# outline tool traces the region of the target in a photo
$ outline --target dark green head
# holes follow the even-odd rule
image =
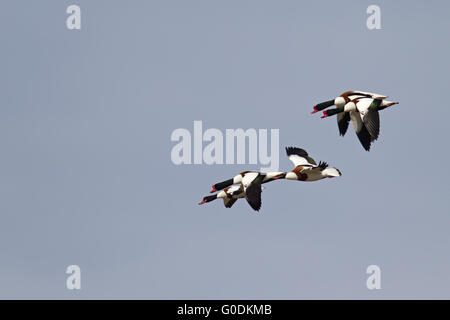
[[[203,204],[217,199],[217,195],[212,195],[210,196],[205,196],[201,202],[198,204],[201,205]]]
[[[335,99],[334,99],[332,100],[331,100],[320,103],[313,107],[314,110],[310,113],[312,114],[317,113],[315,112],[321,111],[335,104]]]
[[[321,118],[325,118],[326,117],[335,115],[339,113],[344,112],[344,107],[339,107],[337,108],[325,110],[323,112],[323,116],[322,114]]]

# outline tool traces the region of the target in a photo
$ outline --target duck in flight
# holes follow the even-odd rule
[[[320,180],[326,178],[333,178],[338,177],[342,175],[340,171],[336,168],[330,168],[326,162],[320,161],[318,165],[316,163],[308,154],[305,150],[300,148],[294,147],[286,147],[286,153],[288,157],[295,166],[293,170],[289,172],[285,173],[284,178],[290,180],[311,181],[315,181]]]
[[[340,135],[343,136],[346,134],[350,120],[352,120],[355,132],[361,144],[366,151],[369,151],[372,142],[378,139],[380,131],[380,124],[379,111],[396,104],[398,104],[398,102],[387,101],[380,98],[357,97],[354,98],[344,105],[338,106],[337,108],[324,110],[321,118],[325,118],[333,115],[337,115],[337,121]]]
[[[199,203],[200,205],[214,200],[218,198],[223,198],[225,207],[230,208],[239,198],[245,198],[250,206],[256,211],[260,210],[262,202],[261,195],[263,187],[261,185],[265,183],[279,179],[284,178],[285,174],[284,172],[273,172],[265,173],[254,171],[245,171],[233,178],[217,184],[215,185],[220,191],[214,195],[204,197],[202,201]],[[235,180],[237,185],[233,185]],[[212,190],[215,190],[214,185]]]
[[[262,173],[255,171],[243,171],[232,178],[218,183],[214,184],[210,193],[213,193],[235,184],[241,184],[245,176],[249,174],[259,173],[262,175],[262,179],[261,183],[265,183],[279,179],[283,177],[284,172],[272,172]]]
[[[262,203],[261,198],[262,188],[262,184],[279,179],[283,179],[305,181],[315,181],[326,178],[333,178],[341,176],[341,172],[335,168],[329,168],[327,163],[322,161],[317,165],[315,161],[308,154],[304,149],[293,147],[287,147],[286,152],[288,157],[295,166],[293,170],[289,172],[271,172],[265,173],[254,171],[245,171],[237,175],[233,178],[217,183],[213,187],[213,192],[220,191],[213,195],[204,197],[199,205],[221,198],[224,200],[225,207],[230,208],[239,198],[245,198],[249,204],[255,211],[259,211]]]

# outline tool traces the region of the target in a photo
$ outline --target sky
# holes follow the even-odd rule
[[[313,2],[252,0],[242,1],[173,0],[169,1],[42,1],[4,0],[0,14],[0,253],[0,299],[450,299],[450,216],[448,190],[448,126],[449,58],[450,3],[442,1],[317,1]],[[342,177],[314,182],[278,181],[265,185],[260,213],[256,213],[241,199],[229,210],[218,201],[197,206],[212,184],[225,180],[244,170],[259,170],[259,164],[173,164],[171,133],[181,127],[193,133],[194,121],[202,121],[204,129],[279,129],[280,171],[293,168],[283,151],[286,146],[304,147],[316,161],[323,160],[342,171]],[[383,93],[400,104],[381,112],[381,134],[369,153],[363,150],[351,128],[345,137],[339,137],[336,121],[309,114],[316,103],[328,100],[349,89]],[[66,8],[73,3],[81,7],[81,30],[66,29]],[[77,264],[81,270],[81,290],[66,289],[66,267]],[[381,9],[381,30],[368,30],[366,7],[376,3]],[[381,271],[381,289],[368,290],[366,267],[377,264]]]

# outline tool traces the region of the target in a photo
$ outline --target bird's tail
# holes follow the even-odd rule
[[[327,168],[322,171],[326,176],[330,178],[337,177],[341,176],[342,174],[341,173],[338,169],[334,168]]]

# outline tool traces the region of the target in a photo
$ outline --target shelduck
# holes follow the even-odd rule
[[[285,173],[284,178],[290,180],[311,181],[315,181],[326,178],[333,178],[338,177],[342,175],[340,171],[336,168],[329,168],[327,163],[320,161],[318,166],[316,163],[308,154],[305,150],[300,148],[294,147],[286,147],[286,153],[289,159],[291,160],[295,167],[292,171]]]
[[[211,192],[217,192],[216,194],[204,197],[199,205],[221,198],[224,200],[225,207],[230,208],[239,198],[245,198],[250,206],[256,211],[260,210],[262,204],[261,195],[263,189],[262,184],[272,181],[280,179],[307,181],[315,181],[326,178],[333,178],[341,176],[341,172],[336,168],[330,168],[326,162],[320,161],[318,165],[308,154],[304,149],[293,147],[287,147],[286,152],[288,157],[295,166],[293,170],[289,172],[272,172],[264,173],[256,171],[244,171],[232,178],[215,184]]]
[[[264,173],[256,171],[245,171],[235,176],[235,177],[213,185],[213,192],[221,190],[220,192],[212,196],[203,198],[205,202],[212,201],[215,196],[220,197],[230,196],[231,195],[234,200],[231,204],[232,206],[237,199],[245,197],[250,206],[256,211],[260,210],[262,201],[261,200],[262,184],[272,181],[284,178],[285,176],[285,172],[270,172]],[[238,187],[234,185],[238,183]]]
[[[260,173],[256,171],[243,171],[232,178],[218,183],[214,184],[210,193],[213,193],[223,189],[234,184],[241,184],[245,176],[251,173]],[[269,172],[265,173],[261,173],[263,178],[262,183],[264,183],[272,181],[281,178],[284,172]]]
[[[341,136],[344,136],[348,128],[349,121],[352,120],[355,132],[360,142],[365,150],[369,151],[373,141],[378,139],[380,130],[380,126],[379,111],[399,103],[376,98],[357,97],[351,100],[343,106],[332,109],[324,110],[321,118],[325,118],[333,115],[337,115],[338,128]]]
[[[250,206],[256,211],[260,210],[262,202],[261,197],[261,193],[263,188],[261,185],[265,183],[279,179],[284,178],[285,174],[284,172],[277,172],[263,173],[255,171],[246,171],[239,175],[242,177],[235,180],[231,179],[229,180],[238,181],[239,185],[226,186],[216,194],[214,195],[204,197],[202,201],[198,204],[203,204],[214,200],[218,198],[223,198],[225,206],[228,208],[232,206],[237,199],[245,197]],[[219,184],[219,189],[223,186]],[[225,181],[228,183],[229,179]]]

